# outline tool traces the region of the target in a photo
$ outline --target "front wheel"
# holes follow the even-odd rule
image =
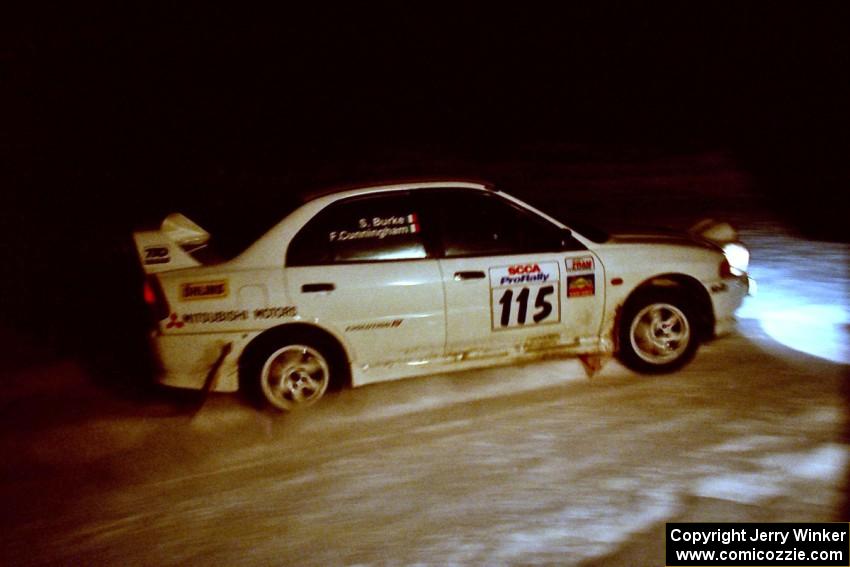
[[[682,367],[693,357],[698,346],[698,339],[694,325],[695,320],[694,311],[684,294],[676,290],[661,289],[644,291],[626,304],[620,325],[619,348],[620,359],[628,367],[639,372],[650,373],[661,373],[670,372]]]

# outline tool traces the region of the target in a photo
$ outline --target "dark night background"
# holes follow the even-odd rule
[[[659,565],[666,522],[848,521],[850,514],[847,290],[848,225],[845,193],[850,181],[850,6],[847,2],[699,2],[512,4],[367,3],[287,5],[272,10],[176,1],[164,10],[144,1],[8,7],[0,13],[0,270],[0,380],[2,533],[0,564],[441,564]],[[268,415],[236,396],[153,388],[140,272],[130,234],[179,210],[218,236],[276,221],[304,194],[330,187],[416,177],[468,177],[486,180],[542,209],[611,229],[639,224],[684,228],[707,216],[736,223],[753,254],[752,273],[761,287],[739,310],[739,331],[704,348],[692,364],[673,375],[641,379],[612,362],[590,381],[577,361],[550,361],[376,385],[332,395],[304,414]]]
[[[131,230],[172,210],[195,209],[242,224],[274,211],[300,192],[332,185],[417,176],[462,176],[488,179],[522,197],[537,190],[555,191],[565,202],[594,184],[581,179],[557,176],[549,164],[602,164],[592,170],[596,180],[625,165],[719,151],[750,178],[760,206],[769,207],[809,238],[846,241],[844,192],[847,185],[850,73],[846,10],[842,4],[710,3],[587,6],[576,3],[561,9],[374,5],[365,10],[358,4],[267,12],[181,4],[163,12],[146,7],[47,9],[8,20],[2,52],[4,188],[0,258],[5,269],[0,312],[15,332],[60,351],[82,346],[89,330],[115,329],[137,306],[125,298],[135,290],[126,254]]]

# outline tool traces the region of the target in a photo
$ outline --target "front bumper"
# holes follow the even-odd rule
[[[161,384],[171,387],[200,390],[208,386],[211,391],[226,392],[234,392],[238,390],[238,356],[242,349],[237,347],[244,339],[242,334],[227,333],[175,334],[164,335],[154,331],[150,336],[151,347],[158,369],[156,380]],[[230,351],[219,363],[227,344],[231,345]]]

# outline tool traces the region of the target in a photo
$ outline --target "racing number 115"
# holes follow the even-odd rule
[[[525,325],[529,314],[529,305],[530,289],[527,287],[522,287],[514,298],[514,289],[510,288],[505,289],[501,297],[498,302],[501,306],[500,327],[506,327],[510,325],[513,306],[516,302],[518,309],[516,321],[518,325]],[[532,319],[535,324],[544,320],[552,313],[553,307],[551,302],[546,298],[550,295],[554,294],[555,290],[553,285],[538,287],[534,303],[534,312],[532,315]]]

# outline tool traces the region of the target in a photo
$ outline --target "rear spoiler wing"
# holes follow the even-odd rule
[[[133,233],[133,237],[140,262],[146,274],[153,274],[185,268],[201,266],[202,264],[191,255],[192,252],[204,247],[210,239],[210,234],[191,220],[179,213],[172,213],[163,220],[159,230],[138,231]]]
[[[738,233],[729,223],[717,221],[710,218],[699,221],[688,229],[688,233],[695,237],[700,238],[721,246],[725,244],[738,241],[739,237]]]

